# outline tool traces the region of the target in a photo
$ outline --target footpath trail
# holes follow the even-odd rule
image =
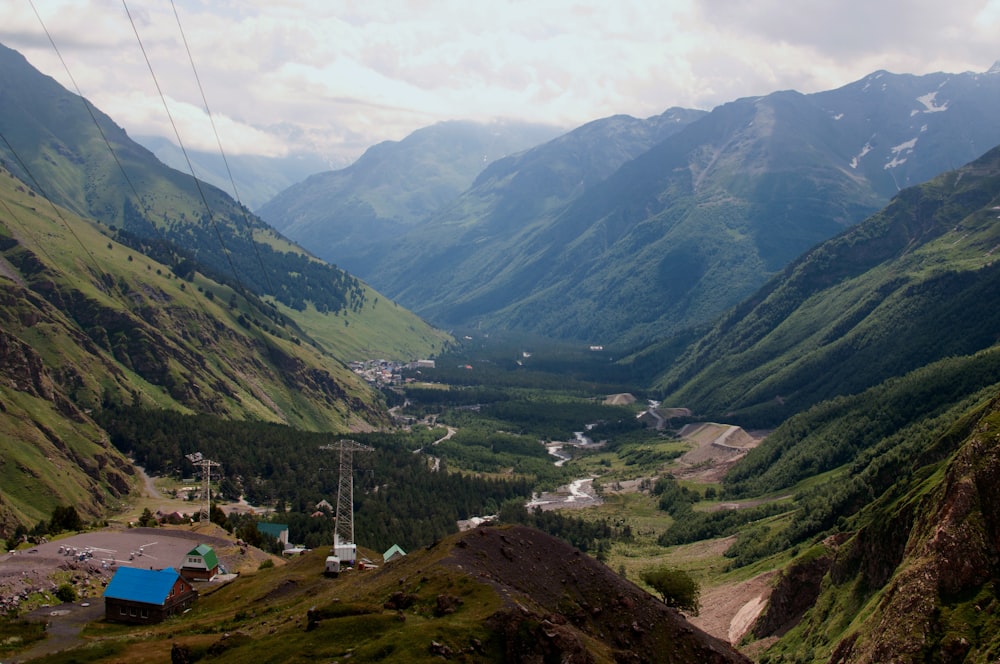
[[[85,625],[101,618],[104,612],[103,600],[92,600],[51,607],[39,608],[25,616],[28,620],[46,623],[46,638],[28,649],[4,661],[17,663],[26,662],[63,651],[83,644],[85,640],[79,636]]]

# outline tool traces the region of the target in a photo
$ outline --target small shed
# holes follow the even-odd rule
[[[406,556],[406,553],[399,545],[395,544],[387,550],[383,555],[383,561],[387,563],[398,558]]]
[[[288,525],[284,524],[258,522],[256,525],[259,532],[272,536],[286,549],[289,545],[289,534]]]
[[[190,582],[183,578],[175,569],[151,570],[123,566],[118,568],[104,592],[105,606],[105,616],[107,620],[135,624],[149,624],[161,622],[168,617],[182,612],[191,606],[197,595]]]
[[[179,573],[188,581],[211,581],[219,572],[219,564],[217,555],[211,547],[206,544],[200,544],[186,554]]]

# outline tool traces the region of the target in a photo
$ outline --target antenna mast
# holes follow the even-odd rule
[[[354,544],[353,499],[353,452],[372,452],[373,448],[349,439],[342,439],[333,444],[323,445],[319,449],[339,452],[339,478],[336,508],[335,537],[339,542]]]
[[[185,456],[195,466],[201,468],[202,476],[202,495],[205,501],[204,505],[199,512],[200,518],[210,519],[211,491],[211,472],[212,467],[220,467],[219,463],[206,458],[200,452],[196,452]]]

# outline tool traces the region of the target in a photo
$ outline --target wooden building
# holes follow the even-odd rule
[[[110,621],[138,624],[158,623],[173,615],[181,613],[192,605],[197,595],[190,582],[181,577],[175,569],[156,570],[127,567],[119,567],[106,588],[104,594],[106,619]]]
[[[219,565],[217,556],[213,549],[205,544],[200,544],[186,554],[179,573],[188,581],[211,581],[219,572]]]

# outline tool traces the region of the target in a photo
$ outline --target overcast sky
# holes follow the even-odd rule
[[[70,89],[76,91],[43,30],[47,27],[81,92],[133,135],[174,135],[128,16],[129,12],[187,148],[218,149],[182,37],[182,29],[226,153],[281,154],[303,150],[321,152],[340,165],[379,141],[401,139],[414,130],[447,119],[514,119],[554,124],[569,129],[591,120],[621,113],[647,118],[673,106],[708,109],[732,99],[790,89],[811,92],[839,87],[880,68],[900,73],[986,71],[1000,56],[1000,0],[623,0],[592,2],[568,0],[173,0],[37,0],[4,0],[0,41]]]

